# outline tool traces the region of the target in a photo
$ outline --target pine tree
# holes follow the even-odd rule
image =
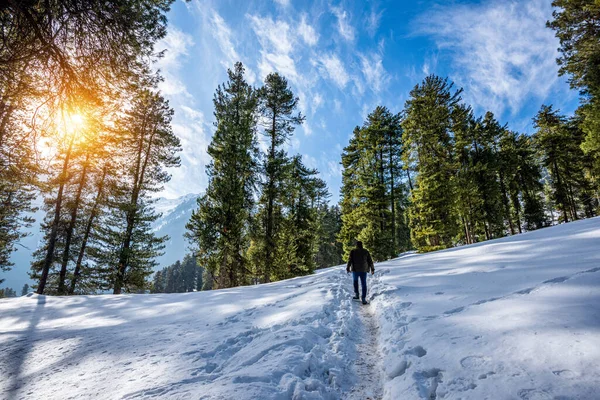
[[[258,92],[244,80],[244,69],[242,63],[236,63],[234,70],[228,70],[229,81],[218,87],[213,100],[215,108],[216,130],[208,150],[212,160],[208,168],[209,184],[205,195],[198,199],[198,209],[194,212],[186,227],[188,230],[187,237],[197,248],[197,255],[199,263],[206,268],[214,279],[214,284],[219,288],[236,286],[249,283],[250,268],[247,261],[248,233],[247,227],[253,203],[253,194],[257,177],[257,156],[256,113],[258,102]]]
[[[9,271],[13,265],[10,259],[11,254],[18,249],[17,243],[27,235],[23,229],[29,227],[34,221],[30,215],[37,210],[31,205],[37,194],[35,190],[38,185],[36,176],[39,172],[36,163],[36,157],[33,137],[30,133],[31,125],[24,122],[23,110],[29,103],[26,97],[32,85],[31,78],[23,72],[13,75],[0,66],[0,218],[0,271]],[[3,53],[0,48],[0,58]]]
[[[359,208],[364,201],[359,194],[362,189],[360,185],[360,175],[361,171],[360,166],[361,155],[359,149],[361,130],[358,126],[353,129],[353,134],[348,145],[344,148],[341,156],[342,172],[342,182],[340,203],[342,224],[338,237],[339,242],[342,243],[342,247],[344,254],[342,259],[347,259],[350,251],[362,230],[364,226],[362,220],[358,218]]]
[[[314,272],[316,265],[320,225],[318,210],[322,206],[329,196],[325,182],[317,177],[318,170],[307,168],[302,162],[301,156],[295,155],[287,166],[283,185],[284,191],[287,195],[282,201],[282,205],[285,211],[281,223],[281,229],[276,237],[275,260],[272,275],[278,280],[300,275],[305,275]]]
[[[557,37],[560,41],[560,50],[561,56],[556,60],[560,67],[559,74],[563,75],[568,74],[571,87],[579,89],[582,96],[582,104],[576,112],[580,118],[579,124],[584,136],[580,146],[589,158],[590,167],[587,171],[589,175],[588,180],[591,185],[591,197],[595,197],[596,207],[600,206],[600,27],[597,22],[600,18],[600,4],[593,0],[554,0],[552,5],[557,8],[553,13],[553,20],[547,22],[547,26],[554,30]]]
[[[283,208],[282,203],[285,196],[283,190],[286,166],[289,162],[286,152],[282,148],[283,144],[292,136],[295,126],[304,123],[304,117],[301,113],[295,114],[298,104],[298,99],[289,88],[287,80],[277,73],[271,73],[265,78],[265,82],[260,92],[259,114],[265,125],[264,134],[269,140],[267,153],[261,166],[261,173],[264,177],[260,199],[258,204],[259,210],[257,216],[259,222],[254,234],[252,250],[255,273],[262,277],[263,282],[269,282],[274,278],[275,260],[277,249],[277,237],[280,233]]]
[[[196,260],[191,254],[187,254],[183,259],[182,264],[183,292],[192,292],[196,289],[197,285],[196,281],[198,272],[198,268]]]
[[[600,4],[594,0],[554,0],[551,5],[558,9],[553,12],[553,20],[547,22],[547,26],[555,31],[556,36],[560,41],[561,46],[559,50],[562,56],[557,59],[560,75],[570,74],[569,82],[573,88],[579,88],[584,91],[591,87],[600,87],[600,27],[597,22],[600,18]]]
[[[30,289],[28,284],[24,284],[24,285],[21,292],[21,296],[25,296],[26,295],[29,293],[29,289]]]
[[[459,118],[455,114],[465,112],[459,107],[461,90],[453,91],[453,84],[444,79],[432,75],[426,78],[421,85],[417,85],[410,93],[411,98],[406,102],[405,115],[403,122],[404,160],[407,165],[415,164],[417,175],[411,195],[409,213],[412,241],[414,246],[421,251],[428,251],[446,248],[453,245],[458,232],[458,217],[454,206],[456,197],[455,184],[455,172],[456,168],[452,150],[454,146],[452,132],[453,119]]]
[[[354,246],[357,239],[363,241],[375,260],[383,260],[393,257],[410,246],[405,231],[403,213],[405,197],[405,188],[401,178],[403,167],[401,157],[402,150],[400,116],[392,114],[387,108],[379,106],[370,114],[362,127],[355,128],[353,137],[342,155],[343,178],[341,206],[342,210],[342,226],[339,237],[343,245],[346,258]]]
[[[195,291],[200,291],[204,290],[204,283],[203,278],[204,274],[204,270],[201,266],[197,266],[196,273],[196,282]]]
[[[154,275],[151,293],[165,293],[166,286],[165,283],[165,279],[164,270],[158,270]]]
[[[16,297],[16,291],[11,288],[8,287],[4,289],[0,289],[0,298],[12,298]]]
[[[554,200],[564,222],[579,219],[583,214],[594,215],[593,191],[592,184],[586,171],[590,164],[587,160],[581,148],[583,135],[576,121],[570,121],[549,106],[543,106],[534,119],[537,131],[533,137],[541,155],[543,164],[547,169],[551,178],[552,194]]]
[[[92,292],[96,289],[96,285],[88,274],[83,271],[91,271],[84,263],[89,258],[88,249],[89,242],[94,240],[94,234],[98,229],[93,230],[102,212],[106,210],[107,202],[106,204],[108,188],[113,186],[112,178],[109,173],[111,161],[104,159],[102,166],[94,179],[92,191],[93,196],[85,206],[84,215],[84,223],[80,230],[81,238],[81,242],[78,247],[78,251],[74,269],[71,278],[69,290],[69,295],[75,294],[77,286],[79,289],[79,293],[87,293]]]
[[[132,101],[132,107],[122,119],[117,122],[115,134],[119,136],[121,168],[120,177],[111,193],[108,203],[110,209],[99,222],[98,235],[96,239],[95,260],[97,268],[102,269],[106,288],[112,288],[114,294],[120,294],[123,288],[129,291],[144,289],[146,277],[151,274],[156,264],[155,257],[161,254],[166,237],[156,237],[151,225],[159,216],[153,210],[149,194],[162,189],[162,184],[171,179],[165,168],[178,166],[180,161],[176,154],[180,149],[179,139],[172,133],[170,123],[173,111],[162,97],[148,89],[143,89],[138,91]]]
[[[54,134],[57,156],[51,168],[51,177],[46,185],[46,193],[45,206],[47,213],[42,228],[45,232],[44,245],[35,252],[30,274],[32,279],[39,279],[37,294],[43,294],[46,289],[46,285],[50,279],[52,293],[64,293],[64,284],[65,270],[59,269],[60,253],[64,246],[66,227],[68,223],[65,210],[73,181],[76,175],[74,165],[76,161],[83,153],[82,149],[84,140],[80,131],[84,129],[80,114],[76,111],[63,110],[62,118],[49,126]]]
[[[335,205],[331,206],[324,204],[318,209],[319,221],[318,225],[320,229],[318,242],[320,246],[315,257],[317,268],[324,268],[341,264],[343,261],[342,257],[343,251],[342,244],[336,239],[340,232],[342,224],[341,213],[339,206]]]

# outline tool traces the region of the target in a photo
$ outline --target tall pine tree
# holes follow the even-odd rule
[[[166,238],[156,237],[151,225],[159,216],[154,212],[149,194],[162,189],[162,185],[171,178],[165,168],[178,166],[180,161],[176,154],[180,149],[180,141],[172,132],[170,124],[173,112],[166,100],[150,89],[139,89],[132,101],[132,106],[125,116],[116,123],[115,135],[119,135],[121,171],[116,187],[112,191],[109,201],[110,210],[102,219],[96,241],[95,260],[97,267],[103,271],[106,288],[112,288],[114,294],[120,294],[124,288],[128,291],[144,289],[146,283],[146,279],[152,272],[156,264],[155,257],[161,254]]]
[[[258,92],[244,80],[244,67],[238,62],[233,70],[228,70],[229,81],[218,87],[213,100],[215,108],[216,130],[208,150],[212,160],[207,170],[209,182],[206,194],[198,200],[199,209],[194,211],[187,227],[188,231],[187,236],[197,248],[198,262],[212,275],[215,288],[231,287],[250,283],[250,272],[246,253],[248,245],[248,223],[253,205],[253,197],[257,176],[257,118]]]
[[[453,84],[446,79],[431,75],[410,92],[410,99],[406,102],[405,115],[403,122],[404,160],[407,165],[416,165],[416,178],[410,199],[409,214],[411,233],[413,245],[420,251],[429,251],[452,247],[459,230],[455,202],[456,196],[455,163],[453,151],[454,141],[452,129],[454,120],[460,118],[465,109],[459,107],[462,90],[453,90]]]
[[[261,194],[258,206],[257,221],[253,235],[252,254],[255,273],[262,278],[262,282],[269,282],[274,278],[277,241],[283,218],[283,202],[285,197],[284,186],[286,170],[289,160],[283,146],[286,141],[291,137],[296,125],[304,123],[304,116],[296,112],[298,105],[298,99],[289,87],[286,79],[277,73],[271,73],[266,78],[260,93],[259,115],[264,123],[264,134],[269,142],[267,152],[260,167],[263,178]]]

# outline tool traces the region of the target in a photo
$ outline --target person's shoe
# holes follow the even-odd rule
[[[352,299],[354,300],[358,300],[359,299],[359,295],[357,294],[355,294]]]
[[[365,298],[364,300],[363,298],[362,303],[364,305],[368,304],[368,303]]]

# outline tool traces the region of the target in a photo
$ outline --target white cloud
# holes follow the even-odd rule
[[[161,67],[172,68],[176,68],[180,67],[180,61],[183,56],[187,56],[189,47],[193,46],[194,43],[191,36],[173,27],[168,30],[166,37],[156,46],[160,50],[165,50],[164,56],[158,60],[158,65]]]
[[[180,139],[183,151],[179,154],[181,158],[181,167],[168,169],[172,176],[171,180],[165,187],[165,191],[160,195],[169,198],[173,198],[181,196],[191,192],[199,193],[206,188],[208,181],[205,168],[210,159],[207,152],[207,148],[210,140],[206,127],[207,126],[202,112],[187,106],[177,106],[172,127],[174,134]]]
[[[318,35],[314,29],[311,25],[307,24],[306,20],[307,16],[303,13],[301,16],[300,24],[298,26],[298,33],[302,38],[307,45],[312,46],[317,45],[318,39]]]
[[[373,8],[367,16],[366,19],[366,29],[370,36],[373,37],[377,31],[379,27],[383,10],[382,10],[378,12]]]
[[[350,25],[348,13],[340,7],[331,7],[331,11],[336,17],[338,22],[337,27],[339,33],[345,40],[349,41],[353,41],[355,36],[354,28]]]
[[[182,95],[186,97],[191,97],[185,86],[179,78],[178,75],[181,68],[181,61],[187,57],[189,53],[189,49],[194,43],[191,36],[175,28],[169,28],[168,32],[165,38],[160,41],[157,45],[157,51],[164,51],[163,57],[159,59],[156,65],[165,79],[159,84],[159,88],[163,94],[169,96]]]
[[[296,81],[298,76],[294,60],[287,54],[283,54],[269,53],[265,51],[261,51],[262,58],[259,64],[259,69],[260,75],[263,79],[270,73],[276,71],[280,73],[287,78],[293,81]]]
[[[350,79],[350,77],[340,59],[335,54],[326,55],[320,58],[320,62],[328,76],[340,89],[344,89]]]
[[[290,2],[290,0],[275,0],[275,2],[279,4],[284,7],[285,7],[289,6]]]
[[[389,80],[389,76],[385,70],[382,63],[382,55],[375,53],[369,56],[360,55],[361,65],[362,71],[368,85],[375,93],[379,93],[387,83]]]
[[[269,17],[261,18],[257,16],[249,16],[253,29],[257,36],[263,48],[269,48],[275,52],[287,54],[292,51],[293,41],[289,33],[290,29],[287,23],[279,20],[275,21]]]
[[[242,60],[239,54],[238,54],[232,41],[232,34],[231,30],[224,20],[216,11],[212,10],[211,27],[211,32],[225,58],[221,63],[225,68],[232,68],[235,63]],[[256,75],[245,63],[244,65],[246,78],[249,83],[253,85],[256,80]]]
[[[548,96],[558,80],[556,63],[558,42],[551,30],[545,28],[545,23],[551,16],[552,10],[550,2],[542,0],[532,0],[527,2],[491,2],[481,5],[455,6],[442,7],[431,13],[425,14],[420,18],[417,31],[432,36],[436,41],[439,48],[450,51],[454,73],[453,79],[465,87],[465,99],[474,102],[480,109],[489,109],[497,113],[503,113],[507,108],[514,114],[533,96],[543,100]],[[426,62],[422,72],[429,72],[430,67]]]
[[[183,105],[185,106],[180,106],[183,111],[186,117],[192,120],[201,125],[204,123],[204,115],[201,110],[196,110],[190,107]]]
[[[311,110],[313,114],[322,104],[323,102],[323,98],[320,93],[316,93],[313,97],[311,103]]]
[[[342,167],[340,163],[335,161],[329,160],[327,163],[328,175],[331,179],[331,177],[336,177],[341,178],[342,174]]]
[[[312,156],[307,154],[303,154],[302,157],[302,162],[308,167],[313,169],[317,169],[318,167],[318,163],[315,157]]]
[[[262,79],[275,70],[280,73],[293,82],[298,82],[299,78],[294,59],[291,56],[296,39],[286,22],[279,20],[274,21],[271,17],[262,18],[254,15],[248,17],[251,23],[252,28],[257,37],[262,48],[260,51],[261,57],[259,64],[259,71]]]
[[[336,99],[334,99],[334,111],[337,113],[342,113],[342,105],[340,100]]]
[[[302,126],[305,136],[311,136],[313,132],[311,127],[309,123],[308,122],[304,122]]]

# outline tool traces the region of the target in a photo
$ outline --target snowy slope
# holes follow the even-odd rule
[[[368,397],[392,399],[597,399],[600,383],[600,221],[596,218],[476,245],[423,255],[410,254],[378,265],[375,277],[370,278],[372,304],[366,307],[350,300],[352,282],[341,266],[323,270],[314,275],[265,285],[199,293],[154,295],[86,296],[65,298],[36,296],[0,301],[0,398],[31,399],[101,398],[240,399],[364,399]]]

